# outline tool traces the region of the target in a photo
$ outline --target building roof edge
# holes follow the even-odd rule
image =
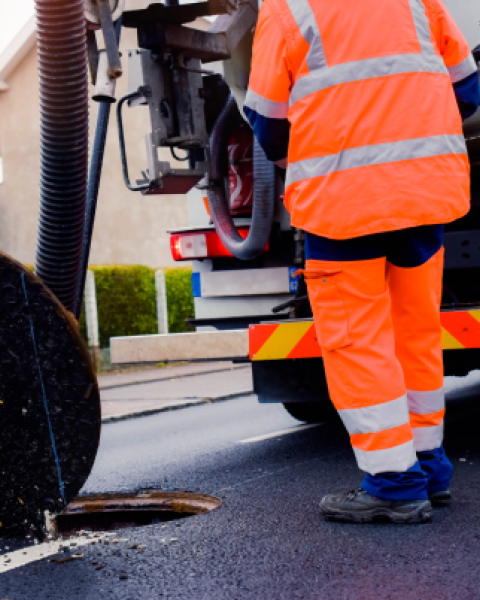
[[[0,82],[4,82],[34,45],[36,40],[36,30],[35,15],[32,15],[10,43],[0,55]]]

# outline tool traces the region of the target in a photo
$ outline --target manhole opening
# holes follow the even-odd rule
[[[153,491],[136,494],[103,494],[78,497],[73,501],[59,514],[55,518],[53,523],[59,535],[72,535],[80,530],[91,531],[104,531],[143,526],[175,520],[183,519],[209,512],[221,506],[223,502],[217,497],[179,492],[159,492]]]

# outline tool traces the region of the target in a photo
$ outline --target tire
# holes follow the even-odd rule
[[[291,403],[284,403],[283,405],[289,414],[296,419],[302,422],[310,423],[329,422],[333,422],[338,419],[338,415],[332,404],[329,402],[293,402]]]

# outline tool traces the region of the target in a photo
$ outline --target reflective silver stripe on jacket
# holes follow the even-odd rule
[[[463,135],[442,135],[401,141],[360,147],[346,150],[341,153],[308,159],[289,164],[286,185],[312,178],[325,176],[335,172],[343,171],[360,167],[442,155],[451,154],[466,154],[466,147]]]
[[[414,54],[404,54],[377,58],[342,64],[315,72],[311,75],[298,79],[291,92],[290,105],[313,93],[341,84],[399,74],[416,72],[439,73],[447,73],[446,68],[442,60],[437,56]]]
[[[466,59],[456,66],[448,67],[448,71],[453,83],[456,83],[466,78],[474,73],[478,72],[478,68],[472,55],[469,55]]]
[[[307,63],[311,73],[298,79],[293,87],[290,98],[290,105],[311,94],[340,84],[410,72],[448,73],[442,58],[436,53],[431,40],[431,30],[422,0],[408,0],[412,14],[419,42],[422,52],[417,54],[399,55],[381,57],[332,66],[328,66],[325,55],[317,22],[309,4],[308,0],[287,0],[288,5],[304,39],[310,44],[310,50],[307,56]]]
[[[431,54],[437,56],[443,65],[443,59],[435,53],[434,47],[432,43],[432,34],[429,22],[424,5],[422,0],[409,0],[409,4],[411,9],[414,22],[417,34],[417,37],[422,50],[422,54]]]
[[[266,99],[253,91],[249,88],[247,92],[246,98],[244,106],[253,110],[264,117],[278,119],[286,119],[288,115],[289,103],[287,102],[278,102]]]
[[[307,0],[286,0],[292,14],[302,36],[309,45],[310,49],[307,55],[307,64],[310,71],[321,68],[328,67],[327,63],[322,40],[315,17]]]

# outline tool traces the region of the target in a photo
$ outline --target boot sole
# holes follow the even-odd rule
[[[391,509],[381,508],[376,508],[369,511],[362,512],[361,514],[331,509],[320,506],[320,510],[326,520],[332,520],[345,522],[358,523],[390,522],[397,524],[418,524],[425,523],[431,520],[433,514],[432,505],[429,503],[423,505],[408,513],[397,512]]]
[[[430,496],[429,497],[430,502],[433,504],[433,503],[438,504],[443,504],[447,503],[451,501],[451,492],[448,490],[444,490],[446,491],[442,491],[434,493]]]

